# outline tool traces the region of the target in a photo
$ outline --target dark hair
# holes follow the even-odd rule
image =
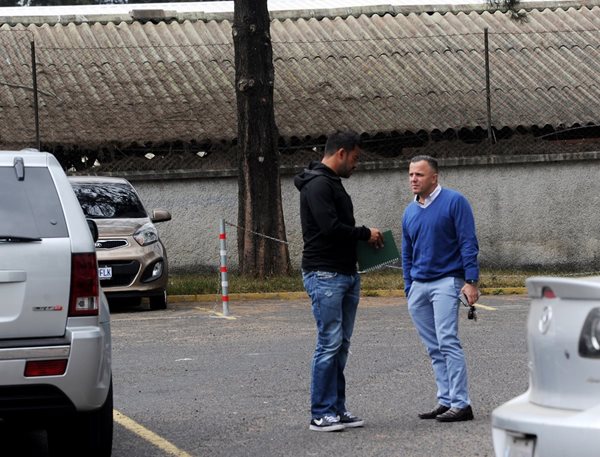
[[[358,147],[362,146],[361,140],[359,134],[354,131],[348,130],[350,131],[338,131],[328,136],[324,151],[324,155],[327,156],[333,155],[336,151],[342,148],[347,151],[351,151]]]
[[[437,160],[430,156],[426,155],[420,155],[413,157],[410,161],[410,163],[414,163],[422,161],[426,161],[430,166],[435,173],[439,172],[438,164]]]

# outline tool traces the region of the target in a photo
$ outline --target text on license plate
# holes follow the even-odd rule
[[[99,279],[111,279],[112,277],[112,267],[99,267],[98,269],[98,273]]]

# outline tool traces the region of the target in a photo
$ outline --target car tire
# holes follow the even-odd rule
[[[51,425],[47,430],[49,455],[53,457],[64,456],[110,457],[112,452],[113,426],[113,392],[112,381],[104,404],[97,410],[89,412],[80,412],[65,421],[58,420],[56,425]]]
[[[167,307],[167,294],[166,290],[164,290],[161,295],[153,296],[149,297],[149,305],[151,310],[159,310],[166,309]]]

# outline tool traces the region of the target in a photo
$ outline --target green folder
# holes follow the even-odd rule
[[[400,260],[400,255],[391,231],[390,230],[383,232],[384,247],[376,248],[372,246],[366,241],[359,241],[357,246],[358,268],[359,272],[361,273],[375,270],[396,262]]]

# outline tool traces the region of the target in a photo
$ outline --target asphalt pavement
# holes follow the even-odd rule
[[[493,456],[490,428],[490,414],[494,407],[527,389],[525,325],[528,307],[524,296],[483,297],[479,301],[495,310],[480,309],[478,322],[466,320],[466,309],[462,309],[461,336],[468,360],[471,394],[476,419],[472,422],[448,424],[419,420],[416,414],[435,405],[435,387],[430,363],[413,327],[403,298],[362,298],[346,373],[349,408],[368,422],[363,429],[346,430],[340,433],[320,433],[309,431],[309,378],[315,331],[308,300],[231,302],[230,309],[235,321],[211,317],[211,312],[221,311],[219,303],[181,303],[164,312],[130,311],[113,315],[115,408],[190,456],[306,456],[329,455],[360,456]],[[118,457],[170,455],[163,450],[117,425],[113,456]]]
[[[333,433],[310,432],[309,386],[311,359],[315,341],[314,323],[308,299],[232,301],[229,309],[235,319],[217,318],[221,303],[186,302],[173,304],[165,311],[129,309],[113,313],[113,371],[116,418],[113,457],[212,456],[347,456],[458,457],[493,457],[490,417],[493,408],[526,390],[528,383],[525,328],[529,301],[523,296],[482,296],[479,302],[492,309],[480,309],[478,322],[467,320],[466,308],[461,309],[460,334],[467,357],[475,421],[448,424],[419,420],[416,414],[435,406],[435,387],[431,366],[410,320],[404,297],[362,298],[346,372],[349,410],[366,419],[366,427]],[[37,450],[22,451],[20,455],[44,455],[42,443]]]

